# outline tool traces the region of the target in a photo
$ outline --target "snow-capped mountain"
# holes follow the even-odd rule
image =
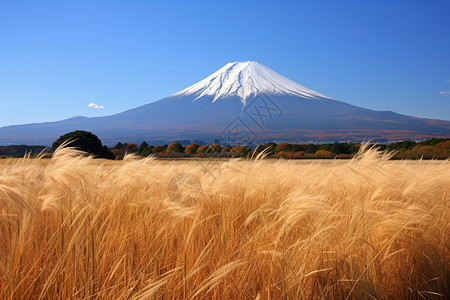
[[[215,101],[220,98],[224,98],[232,96],[237,96],[241,98],[244,105],[246,104],[246,99],[249,97],[263,94],[299,96],[305,98],[318,99],[327,97],[296,83],[281,75],[258,62],[250,61],[245,62],[235,62],[229,63],[209,76],[197,83],[173,95],[176,96],[182,96],[195,95],[197,99],[206,96],[213,96]]]
[[[74,130],[88,130],[99,136],[104,143],[111,145],[119,141],[140,143],[144,140],[151,144],[166,143],[179,140],[219,141],[223,144],[253,144],[272,141],[299,142],[345,140],[356,141],[381,139],[386,140],[413,139],[450,136],[450,121],[417,118],[386,111],[376,111],[354,106],[325,96],[288,79],[260,63],[250,61],[228,63],[210,76],[187,88],[164,99],[114,115],[94,118],[78,117],[56,122],[0,127],[0,145],[10,144],[49,145],[61,135]]]

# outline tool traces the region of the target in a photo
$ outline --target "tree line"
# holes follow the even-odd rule
[[[266,156],[270,158],[299,159],[331,159],[338,158],[345,159],[352,158],[359,150],[362,145],[358,143],[298,144],[283,143],[279,144],[272,142],[252,147],[243,145],[231,146],[222,146],[218,144],[202,145],[195,143],[188,145],[182,145],[178,142],[161,145],[150,145],[145,141],[138,145],[134,143],[118,143],[112,148],[103,145],[99,138],[91,132],[78,130],[61,136],[53,143],[52,148],[42,146],[28,146],[24,145],[6,146],[0,146],[0,158],[13,157],[22,157],[28,153],[36,154],[42,151],[50,153],[62,144],[70,141],[69,146],[74,147],[98,158],[121,159],[128,153],[139,155],[144,157],[152,155],[159,158],[228,157],[246,157],[255,156],[263,151]],[[415,159],[422,158],[429,159],[433,158],[442,159],[450,158],[450,139],[440,138],[433,138],[421,142],[409,141],[404,141],[387,144],[374,144],[368,145],[394,153],[393,158],[398,159],[410,158]]]
[[[149,145],[144,141],[139,145],[132,143],[119,143],[111,149],[116,159],[121,159],[127,153],[134,153],[143,156],[153,155],[160,158],[204,157],[246,157],[259,154],[263,150],[268,158],[305,159],[326,158],[330,159],[339,158],[345,159],[352,158],[359,150],[362,144],[358,143],[341,143],[313,144],[267,143],[252,147],[240,145],[236,146],[222,146],[218,144],[206,145],[200,145],[195,143],[184,146],[177,142],[163,145]],[[405,141],[388,144],[369,144],[370,147],[374,146],[382,150],[386,150],[394,153],[393,159],[412,158],[416,159],[421,158],[429,159],[434,158],[443,159],[450,158],[450,139],[438,138],[434,138],[420,142],[410,141]]]
[[[38,146],[18,145],[10,145],[6,146],[0,146],[0,158],[15,157],[23,157],[26,155],[34,156],[44,152],[44,153],[53,152],[48,147],[42,146]]]

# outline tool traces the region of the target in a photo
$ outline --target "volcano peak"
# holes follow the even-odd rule
[[[239,96],[244,106],[248,97],[260,94],[283,95],[294,95],[309,99],[329,98],[288,79],[260,63],[255,61],[246,61],[244,62],[232,62],[227,64],[209,76],[195,84],[175,94],[176,96],[195,95],[197,99],[206,96],[214,96],[213,102],[221,98],[232,96]]]

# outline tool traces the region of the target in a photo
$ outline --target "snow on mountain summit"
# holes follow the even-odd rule
[[[234,96],[239,96],[244,106],[247,98],[252,95],[265,94],[288,95],[296,95],[301,97],[314,99],[321,98],[329,98],[294,82],[272,70],[259,62],[251,61],[245,62],[235,62],[229,63],[214,73],[195,84],[173,95],[197,95],[196,99],[207,95],[214,96],[213,102],[221,97]]]
[[[307,98],[329,98],[294,82],[272,70],[259,62],[248,61],[246,62],[235,62],[229,63],[214,73],[197,83],[175,94],[176,95],[188,95],[193,94],[197,96],[196,99],[207,95],[214,96],[214,101],[221,97],[234,96],[239,96],[244,105],[248,96],[265,93],[269,94],[286,95],[296,95]]]

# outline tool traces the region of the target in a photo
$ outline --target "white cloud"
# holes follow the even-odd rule
[[[446,90],[448,91],[440,91],[441,96],[442,95],[446,94],[450,95],[450,90]]]
[[[98,105],[95,103],[92,102],[88,104],[88,107],[91,107],[95,109],[103,109],[104,107],[105,106]]]

